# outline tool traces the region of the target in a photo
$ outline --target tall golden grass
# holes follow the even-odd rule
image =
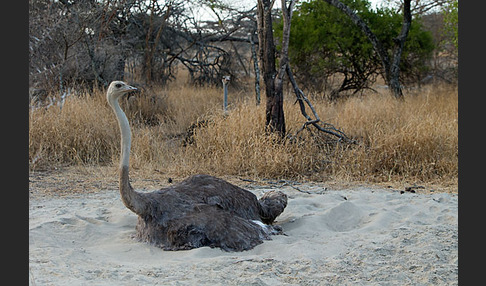
[[[397,101],[388,94],[374,93],[333,103],[318,100],[313,103],[322,120],[332,124],[359,141],[357,145],[325,144],[325,136],[312,129],[302,131],[295,140],[282,140],[266,133],[264,127],[264,104],[256,106],[251,92],[230,93],[230,111],[225,115],[222,111],[222,90],[215,88],[190,88],[177,85],[172,87],[156,89],[151,96],[141,95],[122,103],[131,121],[133,134],[131,160],[132,168],[149,172],[157,171],[182,176],[197,173],[207,173],[215,175],[236,175],[254,178],[284,178],[318,180],[342,180],[384,182],[401,180],[416,181],[456,182],[458,172],[458,99],[457,88],[442,86],[428,87],[412,92],[407,92],[405,102]],[[86,164],[93,165],[116,165],[119,157],[119,131],[114,115],[106,103],[104,91],[100,90],[92,93],[68,97],[62,109],[55,106],[45,109],[32,109],[30,113],[29,134],[29,157],[31,169],[42,169],[57,166]],[[304,119],[290,94],[284,102],[287,128],[293,135],[304,124]],[[199,120],[204,120],[207,124],[195,129],[190,144],[183,144],[190,126]],[[156,123],[147,124],[142,119],[147,114],[156,119]]]

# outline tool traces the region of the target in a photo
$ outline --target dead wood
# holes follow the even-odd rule
[[[302,114],[307,120],[297,132],[294,136],[295,137],[302,131],[310,125],[314,126],[318,130],[338,138],[338,142],[341,142],[351,144],[357,144],[357,141],[348,137],[345,133],[335,127],[331,124],[321,121],[314,107],[310,101],[299,87],[294,77],[289,64],[287,64],[286,71],[295,93],[296,97],[296,103],[299,103],[300,109]],[[311,109],[314,119],[310,116],[308,114],[306,110],[306,105]]]

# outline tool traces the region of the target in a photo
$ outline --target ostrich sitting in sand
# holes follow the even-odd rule
[[[119,104],[119,100],[124,94],[137,89],[121,81],[115,81],[110,84],[107,93],[107,100],[115,113],[121,133],[121,154],[119,172],[119,185],[121,198],[125,206],[138,215],[138,221],[136,229],[138,239],[155,245],[167,250],[180,250],[196,248],[204,246],[218,247],[226,251],[241,251],[251,249],[265,240],[270,238],[270,234],[276,234],[280,232],[279,227],[271,225],[275,218],[282,213],[287,204],[287,196],[279,191],[268,191],[259,201],[254,194],[221,179],[207,175],[197,175],[190,177],[175,185],[149,193],[138,192],[133,189],[129,181],[129,155],[131,143],[131,133],[128,119]]]

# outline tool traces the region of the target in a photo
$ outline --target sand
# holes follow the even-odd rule
[[[420,193],[413,193],[368,186],[336,190],[310,184],[296,187],[286,186],[278,187],[289,196],[288,206],[276,222],[283,227],[285,235],[278,235],[249,251],[230,253],[207,247],[185,251],[170,252],[139,242],[133,239],[137,217],[123,206],[116,189],[59,196],[53,195],[31,196],[29,202],[29,275],[30,285],[392,285],[457,285],[458,276],[458,194],[424,191]],[[259,197],[272,186],[246,186]]]

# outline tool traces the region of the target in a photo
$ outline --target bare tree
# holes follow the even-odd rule
[[[166,24],[168,18],[171,12],[172,4],[171,2],[166,3],[162,8],[157,0],[151,0],[148,9],[149,14],[148,29],[145,37],[144,54],[144,58],[143,73],[147,84],[151,83],[155,79],[154,76],[156,72],[157,68],[154,64],[155,59],[155,55],[158,46],[160,42],[161,36]],[[159,21],[153,20],[156,16]]]
[[[125,53],[127,46],[125,39],[128,25],[128,16],[132,1],[64,1],[30,0],[29,19],[29,37],[30,63],[29,76],[31,86],[43,85],[52,90],[57,86],[61,92],[65,89],[66,85],[75,85],[88,88],[98,84],[104,85],[116,78],[119,79],[123,77]]]
[[[226,18],[221,16],[219,22],[198,22],[195,17],[186,12],[186,0],[166,0],[162,1],[150,0],[97,0],[69,1],[29,0],[29,12],[30,86],[40,88],[56,88],[61,90],[70,85],[83,86],[90,89],[97,85],[104,85],[115,79],[123,79],[128,75],[130,81],[142,81],[149,85],[155,82],[162,84],[173,78],[175,70],[181,64],[189,71],[192,83],[200,85],[221,84],[220,80],[223,75],[231,75],[235,85],[238,81],[237,70],[245,69],[248,77],[250,59],[244,53],[250,54],[250,41],[247,34],[254,29],[254,10],[240,12],[232,9]],[[215,10],[218,15],[223,13]]]
[[[421,16],[437,10],[439,10],[447,4],[448,0],[411,0],[411,12],[415,15],[419,15]],[[402,11],[403,5],[403,0],[386,0],[381,3],[392,8],[397,8]]]

